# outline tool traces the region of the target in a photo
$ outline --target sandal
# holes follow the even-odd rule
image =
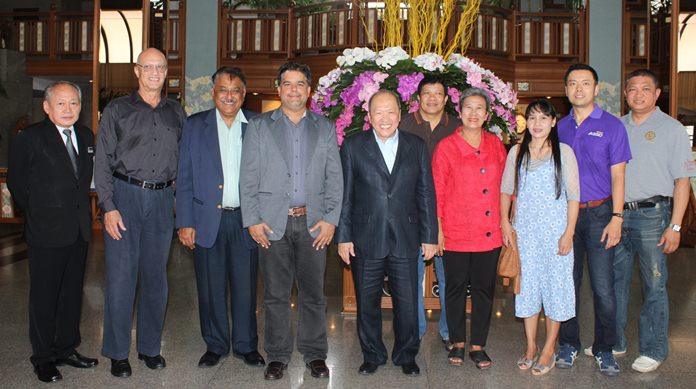
[[[441,339],[445,347],[446,351],[451,351],[454,347],[454,343],[453,343],[448,339]]]
[[[517,367],[521,370],[527,370],[532,368],[535,363],[534,359],[528,359],[524,353],[518,360],[517,363]]]
[[[476,350],[471,352],[470,350],[469,355],[471,359],[479,370],[484,370],[490,368],[492,365],[492,361],[484,350]]]
[[[555,361],[556,357],[555,354],[552,358],[551,363],[548,365],[542,365],[537,361],[534,365],[531,370],[532,375],[536,376],[540,376],[545,374],[555,367]]]
[[[455,346],[449,351],[448,356],[448,360],[449,364],[456,366],[460,366],[463,364],[464,354],[464,350],[466,350],[462,347],[457,347]]]

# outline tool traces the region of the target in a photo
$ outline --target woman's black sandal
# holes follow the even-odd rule
[[[474,351],[470,351],[469,354],[470,357],[475,364],[478,369],[482,370],[490,368],[492,365],[492,361],[484,350],[476,350]]]

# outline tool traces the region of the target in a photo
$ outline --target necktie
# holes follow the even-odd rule
[[[64,129],[63,132],[66,137],[66,148],[72,164],[76,179],[78,176],[77,153],[74,147],[71,139],[71,135],[72,131],[69,129]]]

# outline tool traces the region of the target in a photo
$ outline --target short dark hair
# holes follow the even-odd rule
[[[636,77],[640,77],[642,76],[650,78],[654,83],[656,88],[659,87],[659,81],[657,75],[649,69],[643,69],[638,69],[631,72],[625,77],[625,85],[628,85],[629,80]]]
[[[294,62],[287,62],[280,66],[278,71],[277,78],[278,85],[280,85],[282,76],[285,72],[290,71],[297,71],[302,72],[307,80],[308,84],[312,84],[312,78],[310,68],[306,64],[302,64]]]
[[[239,79],[243,84],[246,89],[247,84],[247,80],[241,68],[236,67],[224,66],[216,70],[216,71],[211,77],[213,84],[219,76],[223,75],[227,75],[231,77],[235,77]]]
[[[481,97],[485,100],[486,110],[487,113],[491,111],[491,100],[490,96],[487,91],[483,89],[475,87],[469,87],[463,91],[460,96],[459,105],[460,112],[464,101],[467,97],[477,96]]]
[[[400,112],[401,106],[400,108],[401,102],[399,95],[395,92],[391,90],[387,89],[380,89],[371,96],[368,100],[368,112],[372,107],[371,105],[374,98],[379,95],[391,95],[395,100]]]
[[[598,85],[598,75],[595,69],[590,66],[590,65],[582,63],[578,63],[570,66],[567,70],[564,76],[564,85],[567,84],[569,75],[572,71],[580,70],[584,70],[589,71],[592,75],[596,85],[597,83]]]
[[[417,93],[419,96],[422,90],[422,89],[425,85],[436,84],[441,84],[445,90],[445,94],[447,94],[447,86],[443,79],[440,75],[434,74],[426,74],[422,80],[420,82],[418,86]]]
[[[60,80],[62,81],[57,81],[52,83],[45,88],[44,93],[44,101],[48,101],[50,98],[55,88],[62,85],[69,86],[75,89],[78,95],[78,99],[81,101],[82,95],[81,88],[76,84],[72,82],[68,81]]]

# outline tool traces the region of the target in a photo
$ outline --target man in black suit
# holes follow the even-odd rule
[[[369,118],[374,130],[364,132],[347,139],[341,149],[344,179],[343,207],[337,233],[338,251],[344,262],[351,265],[355,285],[358,314],[358,331],[364,362],[359,369],[360,374],[371,374],[387,361],[387,352],[381,334],[381,292],[384,273],[388,274],[394,305],[394,326],[395,342],[392,354],[393,364],[401,366],[404,374],[419,374],[420,370],[415,360],[419,347],[417,308],[419,241],[426,260],[432,258],[436,252],[437,234],[436,200],[430,165],[430,159],[426,145],[418,136],[399,131],[400,111],[398,96],[391,91],[381,90],[371,97],[369,104]]]
[[[94,145],[92,131],[76,123],[81,109],[81,93],[79,87],[69,82],[59,81],[46,87],[43,108],[49,118],[20,131],[10,148],[7,185],[25,220],[25,238],[28,245],[30,284],[29,310],[30,318],[29,330],[33,353],[31,360],[40,381],[49,382],[60,380],[62,376],[56,367],[65,364],[79,368],[89,368],[97,365],[98,360],[81,356],[76,349],[80,342],[79,329],[83,282],[88,243],[91,238],[91,222],[89,194],[93,168]]]

